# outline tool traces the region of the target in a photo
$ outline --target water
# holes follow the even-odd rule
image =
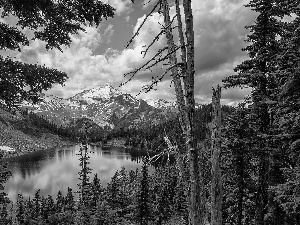
[[[12,176],[5,185],[5,191],[10,199],[15,201],[18,193],[22,193],[24,197],[32,197],[39,188],[41,191],[41,195],[47,196],[48,195],[56,196],[59,190],[65,195],[68,187],[71,187],[74,191],[77,190],[78,177],[78,173],[80,169],[79,164],[79,156],[77,154],[80,148],[79,146],[67,146],[59,148],[39,151],[29,154],[12,158],[7,160],[9,169],[12,173]],[[134,170],[141,167],[141,152],[128,151],[124,149],[119,149],[103,150],[98,147],[89,147],[90,162],[89,167],[93,169],[92,174],[96,173],[105,187],[117,170],[120,170],[123,165],[129,172],[130,168]]]

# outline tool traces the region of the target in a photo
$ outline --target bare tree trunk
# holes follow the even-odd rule
[[[244,188],[244,159],[243,150],[245,149],[240,149],[238,150],[237,163],[237,171],[236,171],[238,178],[237,184],[238,188],[238,206],[237,221],[237,225],[242,225],[243,217],[243,206]]]
[[[212,177],[211,188],[211,225],[222,225],[222,186],[221,173],[220,164],[221,142],[221,106],[220,102],[221,94],[221,89],[218,84],[217,90],[213,89],[212,105],[213,109],[212,133],[212,164],[211,173]]]
[[[186,151],[189,157],[190,189],[190,194],[189,201],[190,205],[189,214],[189,225],[204,225],[205,209],[204,185],[202,172],[199,167],[203,164],[198,160],[202,159],[199,155],[199,149],[196,148],[194,116],[195,111],[194,90],[194,42],[193,19],[191,5],[191,0],[184,0],[183,4],[185,15],[187,47],[185,47],[181,22],[180,14],[178,14],[179,9],[178,5],[178,1],[176,1],[177,7],[177,18],[179,26],[179,33],[182,53],[181,57],[182,61],[182,72],[180,75],[176,64],[178,65],[175,50],[175,46],[171,26],[170,27],[171,22],[169,12],[169,6],[167,0],[162,0],[164,16],[164,20],[166,29],[165,31],[167,40],[170,66],[174,66],[171,71],[174,84],[180,117],[180,122],[182,130],[183,130],[186,143]],[[179,75],[183,76],[183,85],[182,83]]]

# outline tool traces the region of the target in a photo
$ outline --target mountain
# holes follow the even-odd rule
[[[160,123],[176,113],[176,104],[164,100],[152,101],[148,100],[138,99],[127,93],[124,93],[108,84],[84,91],[66,99],[61,98],[52,95],[48,96],[44,96],[44,100],[40,103],[34,106],[24,105],[27,108],[39,115],[45,116],[46,118],[51,120],[55,123],[66,126],[70,126],[74,121],[80,118],[88,118],[98,125],[107,128],[139,126],[155,124]]]
[[[177,112],[177,103],[175,102],[168,101],[163,99],[159,99],[155,101],[151,100],[152,99],[149,99],[145,100],[148,104],[156,108],[164,110],[170,110],[176,112]]]

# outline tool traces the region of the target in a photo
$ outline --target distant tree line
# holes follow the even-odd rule
[[[179,122],[178,117],[174,117],[162,123],[155,125],[146,126],[142,128],[136,127],[123,127],[114,129],[107,134],[107,140],[120,137],[126,139],[126,145],[136,149],[153,151],[160,152],[168,146],[165,141],[165,137],[167,137],[173,142],[177,145],[182,147],[183,139],[181,133],[182,133]],[[204,104],[196,110],[195,115],[196,127],[195,125],[196,133],[196,139],[198,143],[200,143],[207,139],[210,135],[210,124],[212,120],[212,104]],[[225,118],[234,111],[234,107],[224,105],[222,108],[222,117]]]

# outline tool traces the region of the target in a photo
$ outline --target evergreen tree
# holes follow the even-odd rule
[[[56,48],[62,51],[61,45],[65,45],[69,46],[71,42],[70,34],[78,34],[79,31],[84,31],[83,25],[98,26],[103,18],[114,17],[114,10],[111,6],[100,1],[82,1],[78,0],[74,1],[68,1],[64,3],[52,0],[42,1],[18,1],[5,0],[0,1],[1,17],[13,16],[17,19],[17,24],[22,30],[15,27],[12,27],[4,22],[0,23],[1,38],[0,41],[0,50],[17,50],[21,51],[21,47],[30,43],[26,33],[22,31],[25,27],[33,31],[34,39],[38,39],[46,42],[46,49]],[[0,97],[9,108],[20,103],[24,100],[35,102],[39,101],[39,95],[42,90],[48,90],[54,83],[63,84],[67,77],[66,73],[62,72],[42,66],[24,63],[0,56]],[[28,91],[25,87],[29,87]]]
[[[7,194],[3,191],[4,189],[4,185],[11,175],[10,171],[8,171],[7,166],[7,164],[2,161],[3,156],[3,152],[0,152],[0,223],[5,225],[10,223],[8,216],[8,213],[7,208],[10,201],[7,196]]]
[[[40,189],[37,191],[36,191],[35,195],[32,201],[33,203],[33,207],[32,205],[33,211],[32,211],[33,213],[33,219],[37,224],[41,219],[41,207],[40,203],[41,205]]]
[[[66,221],[67,224],[74,224],[74,216],[76,208],[75,207],[75,202],[74,197],[72,191],[73,190],[69,187],[68,186],[68,191],[66,196],[65,199],[64,204]]]
[[[251,175],[251,171],[255,171],[255,165],[251,164],[252,152],[257,146],[256,142],[257,140],[255,130],[252,129],[251,113],[249,109],[245,108],[245,103],[239,105],[233,113],[226,118],[225,122],[225,126],[223,130],[224,146],[222,161],[222,165],[224,173],[224,189],[225,191],[223,201],[224,199],[223,213],[225,222],[239,225],[255,223],[254,219],[255,215],[255,200],[253,197],[255,189],[255,181]]]
[[[17,206],[16,211],[16,217],[19,224],[24,224],[25,222],[25,216],[26,218],[25,209],[25,204],[24,200],[23,195],[19,193],[17,199],[16,208]]]
[[[280,160],[278,160],[278,169],[284,172],[284,179],[276,184],[271,189],[275,197],[275,201],[280,204],[280,208],[284,210],[284,214],[281,212],[281,220],[275,218],[275,222],[289,223],[298,223],[300,217],[299,208],[299,172],[299,158],[298,150],[300,146],[300,119],[300,109],[299,105],[300,93],[299,89],[300,81],[299,77],[300,65],[300,46],[299,42],[300,38],[300,13],[298,1],[291,0],[289,1],[282,1],[281,6],[286,12],[286,14],[294,14],[294,19],[284,24],[285,31],[280,41],[283,51],[277,56],[279,64],[278,75],[278,85],[276,95],[278,103],[273,105],[271,110],[272,114],[274,131],[277,142],[277,146],[281,146],[280,150],[281,154]],[[278,208],[276,212],[278,214]]]
[[[79,197],[78,214],[80,223],[90,223],[90,219],[92,212],[92,186],[90,182],[90,180],[91,168],[88,166],[90,162],[89,161],[88,149],[87,142],[83,142],[81,146],[80,147],[80,151],[78,155],[79,157],[81,170],[78,173],[80,182],[77,184],[79,188]]]
[[[56,214],[56,210],[55,203],[51,195],[48,195],[47,199],[46,197],[45,212],[47,213],[47,217],[48,217],[46,221],[46,223],[48,223],[52,225],[57,224],[58,220]]]
[[[257,173],[256,207],[256,224],[261,225],[265,224],[265,220],[267,212],[269,197],[268,188],[276,179],[275,174],[271,174],[272,169],[273,153],[273,148],[270,137],[272,130],[270,125],[269,102],[274,100],[273,92],[277,87],[276,76],[276,72],[278,68],[278,63],[277,56],[281,51],[278,38],[283,32],[283,26],[279,19],[283,17],[285,13],[276,0],[253,0],[245,7],[250,7],[259,14],[256,19],[255,24],[247,27],[251,32],[246,41],[252,43],[242,50],[248,52],[250,59],[243,62],[235,68],[236,75],[230,76],[225,79],[225,87],[233,87],[237,86],[244,87],[252,87],[251,98],[253,103],[252,108],[252,113],[255,123],[252,124],[257,133],[258,140],[256,140],[259,145],[255,153],[258,162]]]
[[[46,202],[46,198],[43,196],[41,196],[41,218],[44,224],[46,224],[46,222],[48,219],[48,212],[46,207],[47,203]]]
[[[142,177],[141,180],[140,189],[140,193],[138,203],[139,212],[138,210],[139,224],[142,225],[148,225],[150,217],[150,211],[149,192],[149,183],[148,166],[146,161],[144,158],[143,163],[141,170]]]

